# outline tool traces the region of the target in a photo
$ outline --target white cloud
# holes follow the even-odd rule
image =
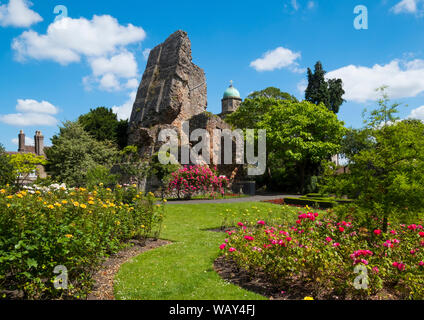
[[[135,78],[131,79],[129,79],[125,85],[126,88],[130,89],[134,89],[138,88],[139,84],[139,81]]]
[[[55,126],[57,123],[57,119],[53,115],[58,113],[58,108],[46,101],[39,102],[35,100],[29,99],[18,99],[16,107],[17,113],[12,114],[0,115],[0,122],[15,126]]]
[[[414,119],[418,119],[424,121],[424,106],[422,106],[420,107],[415,109],[411,111],[411,113],[408,118]]]
[[[417,59],[410,61],[402,61],[396,59],[385,65],[381,65],[377,64],[372,67],[357,66],[353,65],[346,66],[328,73],[325,78],[342,78],[346,93],[344,98],[349,101],[363,102],[377,99],[380,94],[374,90],[384,85],[389,87],[387,91],[390,97],[394,99],[414,97],[424,91],[424,60]]]
[[[424,1],[420,0],[402,0],[393,7],[391,9],[395,14],[406,13],[417,13],[419,9],[418,8],[419,3],[421,3]]]
[[[129,98],[123,105],[119,106],[113,106],[112,108],[113,112],[117,114],[119,120],[125,120],[130,118],[134,102],[136,98],[137,91],[133,91],[129,94]]]
[[[22,62],[29,59],[44,60],[50,60],[65,65],[85,59],[92,70],[92,74],[83,78],[83,82],[86,89],[90,89],[96,83],[101,90],[113,91],[125,89],[129,80],[137,77],[138,69],[137,63],[133,53],[126,48],[129,45],[141,42],[147,37],[144,30],[131,24],[123,27],[114,17],[107,15],[95,16],[90,20],[83,18],[76,19],[68,18],[63,18],[50,24],[45,34],[40,34],[31,30],[23,33],[13,40],[12,46],[17,60]],[[124,83],[120,84],[122,79]]]
[[[111,73],[106,73],[108,74],[103,75],[100,80],[99,83],[100,88],[107,91],[116,91],[121,89],[121,87],[119,81],[115,75]]]
[[[315,2],[313,1],[309,1],[307,5],[308,9],[313,9],[315,6]]]
[[[146,48],[145,50],[144,48],[142,55],[143,53],[144,60],[145,60],[147,61],[149,57],[151,50],[150,48]]]
[[[30,58],[38,60],[52,60],[61,64],[66,65],[70,63],[80,61],[81,56],[96,57],[104,56],[108,54],[116,52],[120,48],[130,44],[142,41],[146,35],[144,30],[131,24],[124,26],[120,25],[114,17],[108,15],[98,16],[94,15],[91,21],[84,18],[74,19],[67,17],[56,21],[49,25],[46,34],[39,34],[33,31],[27,31],[13,40],[12,47],[16,53],[16,58],[21,61]]]
[[[104,57],[92,59],[90,63],[94,76],[101,76],[110,73],[123,78],[134,78],[137,74],[137,63],[133,54],[129,52],[125,51],[114,56],[109,59]]]
[[[8,4],[0,5],[0,25],[4,27],[8,26],[17,27],[28,27],[43,20],[41,16],[37,13],[29,8],[33,4],[26,0],[10,0]]]
[[[291,4],[293,8],[293,9],[297,11],[299,8],[299,4],[298,6],[297,0],[291,0]]]
[[[306,80],[304,79],[297,84],[297,88],[300,93],[304,94],[306,89],[307,89],[308,84]]]
[[[25,136],[25,145],[30,146],[34,146],[35,144],[33,139],[27,136]],[[19,145],[19,138],[15,138],[11,140],[12,143],[16,145]]]
[[[0,122],[10,125],[17,126],[54,126],[57,124],[57,120],[53,116],[45,114],[33,113],[17,113],[15,114],[0,115]]]
[[[36,113],[53,114],[57,114],[58,112],[58,108],[46,101],[37,102],[36,100],[28,99],[25,100],[21,99],[16,100],[18,101],[16,108],[17,111],[25,113]]]
[[[296,60],[300,58],[302,54],[293,52],[291,50],[281,47],[275,49],[267,52],[260,58],[250,63],[250,66],[254,68],[255,70],[260,72],[265,71],[272,71],[277,69],[288,68],[295,72],[303,72],[303,69],[299,69]]]

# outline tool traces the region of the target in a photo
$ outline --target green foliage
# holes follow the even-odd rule
[[[170,163],[165,165],[161,163],[159,158],[160,154],[160,152],[156,153],[155,153],[150,161],[149,174],[151,176],[156,176],[161,183],[162,195],[163,197],[167,185],[172,178],[172,173],[177,171],[180,167],[180,165]],[[167,152],[165,157],[169,158],[170,154]]]
[[[104,166],[100,165],[88,169],[86,179],[86,186],[90,189],[95,188],[93,187],[100,184],[104,184],[106,186],[111,186],[116,184],[118,180],[118,179],[117,175],[114,175],[110,173],[110,169]]]
[[[294,162],[297,166],[300,178],[301,190],[305,191],[305,183],[306,171],[309,166],[317,166],[322,160],[330,157],[339,152],[341,140],[345,133],[344,123],[338,120],[336,115],[330,111],[322,104],[317,106],[306,101],[295,103],[287,101],[283,101],[274,106],[263,116],[263,120],[258,125],[258,127],[267,130],[267,151],[272,152],[275,156],[283,161]]]
[[[264,183],[271,189],[281,189],[285,187],[290,190],[297,189],[302,192],[310,192],[315,190],[316,181],[315,177],[319,172],[320,161],[330,157],[339,151],[341,140],[346,131],[342,122],[338,120],[336,115],[321,104],[317,106],[305,101],[299,102],[292,100],[284,100],[261,96],[260,95],[251,99],[246,99],[237,111],[227,117],[226,121],[238,128],[267,129],[267,173],[265,177],[260,177],[258,181]]]
[[[22,186],[29,176],[30,174],[38,172],[38,165],[44,165],[47,163],[46,159],[42,156],[38,156],[32,153],[17,153],[19,154],[14,154],[10,156],[10,162],[13,167],[13,172],[15,177],[19,177],[17,181],[18,188]]]
[[[305,99],[308,101],[317,105],[322,103],[330,110],[337,114],[339,112],[340,106],[344,103],[343,96],[346,93],[343,89],[343,84],[341,79],[335,79],[325,80],[326,71],[324,71],[321,62],[317,62],[313,73],[309,67],[308,69],[308,86],[305,92]]]
[[[9,184],[10,185],[14,184],[16,180],[16,176],[15,174],[13,165],[10,160],[10,155],[6,154],[4,149],[2,145],[0,145],[0,186],[5,186]]]
[[[384,98],[379,101],[379,108],[372,112],[364,131],[368,136],[367,140],[372,142],[372,147],[363,148],[355,154],[352,152],[349,165],[349,174],[337,176],[333,175],[331,170],[327,173],[328,177],[326,189],[339,194],[346,194],[356,199],[357,205],[368,212],[368,217],[377,216],[382,218],[382,229],[387,232],[389,217],[402,221],[418,216],[424,206],[424,139],[424,124],[417,120],[405,120],[393,123],[393,115],[396,111],[397,104],[390,107],[386,104],[388,100]]]
[[[279,89],[274,87],[269,87],[265,89],[260,91],[256,91],[250,94],[247,98],[248,99],[254,99],[259,97],[270,98],[280,100],[289,100],[294,102],[298,102],[297,98],[289,94],[290,93],[283,92]]]
[[[58,135],[53,136],[51,148],[46,149],[46,155],[48,159],[48,170],[53,179],[65,183],[70,186],[83,186],[86,184],[87,174],[89,170],[100,165],[109,169],[114,162],[118,152],[114,146],[107,142],[99,142],[88,134],[78,122],[68,122],[63,123]]]
[[[140,157],[137,146],[126,146],[123,150],[119,152],[119,171],[121,176],[121,180],[130,181],[134,183],[139,184],[142,180],[149,172],[149,167],[148,162]]]
[[[151,195],[144,197],[139,193],[130,204],[120,203],[120,195],[110,189],[99,187],[91,192],[86,189],[73,189],[36,188],[16,193],[9,189],[0,189],[0,273],[0,297],[9,298],[8,293],[16,290],[22,292],[24,299],[84,299],[91,288],[92,282],[90,278],[103,259],[123,248],[125,242],[131,239],[146,240],[149,236],[158,239],[165,207],[155,205],[156,199]],[[52,284],[57,275],[54,271],[55,267],[62,265],[68,269],[69,288],[64,290],[56,290]]]
[[[119,146],[120,149],[123,149],[127,144],[127,138],[128,120],[123,120],[119,121],[116,114],[110,109],[103,107],[99,107],[95,109],[90,109],[90,112],[79,117],[78,121],[87,132],[98,141],[111,141]]]

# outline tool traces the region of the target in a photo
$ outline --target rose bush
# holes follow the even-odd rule
[[[54,186],[46,189],[32,188],[15,193],[10,189],[0,189],[0,298],[9,298],[17,296],[27,299],[84,298],[91,286],[91,275],[105,257],[123,248],[125,242],[131,239],[144,240],[148,237],[158,237],[164,212],[163,205],[155,205],[154,195],[143,196],[135,191],[134,187],[118,187],[114,190],[100,186],[91,191],[83,188],[68,189],[64,186]],[[68,269],[69,289],[61,291],[54,288],[53,281],[57,275],[53,272],[55,267],[60,265],[64,266]],[[124,203],[124,198],[130,194],[134,194],[131,203]]]
[[[245,269],[253,275],[258,272],[262,272],[285,288],[302,284],[303,288],[308,288],[315,297],[330,298],[360,299],[383,295],[399,298],[424,299],[424,232],[422,224],[391,226],[390,231],[386,234],[379,230],[368,230],[356,227],[354,220],[344,221],[337,221],[329,214],[324,217],[317,213],[310,212],[306,213],[300,212],[295,223],[267,224],[261,220],[254,222],[238,222],[236,230],[228,231],[228,237],[220,249],[241,268]],[[365,284],[367,288],[357,289],[355,285],[355,279],[362,274],[354,273],[359,266],[367,271],[361,284]]]
[[[190,198],[194,194],[209,194],[214,197],[217,194],[225,195],[226,189],[229,183],[229,179],[224,176],[217,176],[216,169],[212,170],[209,166],[185,166],[182,168],[171,174],[172,177],[168,187],[168,192],[172,193],[176,191],[179,198],[182,196]]]

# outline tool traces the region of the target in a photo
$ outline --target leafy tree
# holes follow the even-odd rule
[[[16,176],[14,172],[14,168],[13,165],[10,160],[10,156],[6,153],[4,148],[0,143],[0,186],[6,186],[7,184],[11,185],[15,183],[16,179]]]
[[[121,176],[121,180],[128,181],[135,184],[139,185],[141,181],[145,178],[148,173],[149,169],[148,162],[146,159],[142,159],[139,155],[137,146],[128,146],[119,152],[119,158],[118,171]]]
[[[166,187],[168,184],[171,178],[171,174],[179,169],[180,165],[175,164],[175,165],[170,163],[165,165],[160,162],[159,158],[160,152],[153,154],[151,161],[150,159],[150,176],[156,176],[160,182],[161,183],[162,197],[163,198],[164,198],[164,194]],[[166,158],[170,157],[170,153],[166,153]]]
[[[79,122],[72,122],[68,121],[63,124],[58,135],[53,136],[52,141],[52,147],[46,149],[46,155],[48,159],[48,170],[54,179],[72,186],[84,186],[86,183],[87,174],[89,170],[100,165],[110,168],[114,162],[118,152],[115,146],[108,142],[101,142],[92,137],[89,133],[85,131]]]
[[[89,134],[99,141],[111,141],[117,144],[121,149],[125,147],[127,143],[127,138],[128,120],[123,120],[119,121],[116,114],[112,110],[105,107],[99,107],[95,109],[90,109],[90,112],[79,117],[78,121]]]
[[[349,174],[330,177],[327,184],[327,190],[339,193],[344,193],[352,197],[357,197],[356,204],[367,213],[365,218],[369,227],[375,226],[374,217],[380,218],[382,231],[387,232],[390,218],[396,218],[404,221],[422,211],[424,204],[424,139],[424,124],[417,120],[406,120],[394,122],[398,104],[388,105],[389,101],[383,90],[383,98],[378,101],[379,107],[370,113],[364,133],[368,135],[367,139],[373,146],[361,149],[356,153],[351,154],[349,166]]]
[[[19,154],[14,154],[10,156],[10,162],[13,167],[14,177],[18,177],[17,182],[17,187],[22,187],[25,182],[31,174],[39,172],[38,166],[47,164],[46,159],[42,156],[38,156],[32,153],[17,153]]]
[[[278,100],[290,100],[296,102],[298,102],[297,98],[289,94],[290,93],[283,92],[279,89],[274,87],[269,87],[265,89],[260,91],[256,91],[250,94],[247,98],[248,99],[254,99],[260,97],[277,99]]]
[[[323,159],[327,159],[340,151],[340,144],[346,130],[342,121],[338,120],[336,115],[327,109],[323,104],[315,105],[306,101],[299,102],[285,101],[279,101],[279,103],[271,108],[264,116],[262,121],[258,122],[258,127],[267,130],[267,149],[275,155],[273,156],[289,163],[295,163],[298,170],[300,187],[301,192],[305,192],[305,185],[308,168],[317,168]]]
[[[118,176],[113,174],[111,174],[110,169],[106,167],[101,165],[97,165],[97,166],[90,168],[87,173],[86,180],[86,186],[90,189],[91,189],[98,185],[102,183],[106,186],[112,186],[116,184],[118,180]]]
[[[325,80],[325,76],[326,72],[323,68],[322,63],[318,61],[315,66],[316,67],[313,73],[309,67],[308,70],[308,86],[305,92],[305,99],[308,101],[317,105],[323,103],[330,110],[337,114],[339,111],[341,106],[344,102],[343,95],[346,93],[343,89],[343,83],[341,79],[335,79]]]

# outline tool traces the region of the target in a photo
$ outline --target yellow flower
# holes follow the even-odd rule
[[[91,205],[94,205],[95,203],[95,202],[91,200],[87,202]]]
[[[122,186],[118,184],[117,187],[117,188],[121,189],[122,187]]]
[[[111,192],[112,190],[110,188],[106,188],[106,192],[107,191]]]
[[[27,192],[23,191],[21,191],[21,194],[24,196],[28,195],[27,194]]]
[[[133,184],[132,187],[136,188],[138,186],[135,184]]]
[[[73,235],[69,234],[65,235],[65,237],[69,239],[73,238]]]
[[[7,204],[7,207],[10,208],[12,206],[9,204]]]
[[[40,195],[42,193],[39,191],[34,192],[38,195]]]
[[[11,195],[7,196],[7,199],[12,199],[13,197],[14,196]]]
[[[152,197],[154,197],[154,194],[151,192],[149,192],[148,195]]]
[[[79,203],[78,202],[74,202],[73,204],[75,207],[79,207]]]
[[[54,209],[54,207],[55,206],[51,205],[46,206],[50,209]]]
[[[117,221],[115,222],[118,227],[121,223],[120,221],[119,221]]]
[[[104,204],[103,203],[103,208],[108,208],[108,206]]]
[[[82,209],[86,209],[87,207],[85,204],[81,204],[80,206]]]
[[[304,300],[312,301],[315,299],[312,297],[305,297]]]
[[[62,204],[65,204],[65,206],[68,202],[69,201],[63,200],[62,199]]]
[[[0,192],[2,194],[6,193],[6,190],[5,189],[1,189]]]
[[[63,205],[59,203],[57,202],[56,201],[55,206],[60,207]]]
[[[18,199],[19,198],[23,198],[23,195],[21,194],[17,194]]]
[[[164,199],[163,202],[166,203],[167,203],[167,199]]]

